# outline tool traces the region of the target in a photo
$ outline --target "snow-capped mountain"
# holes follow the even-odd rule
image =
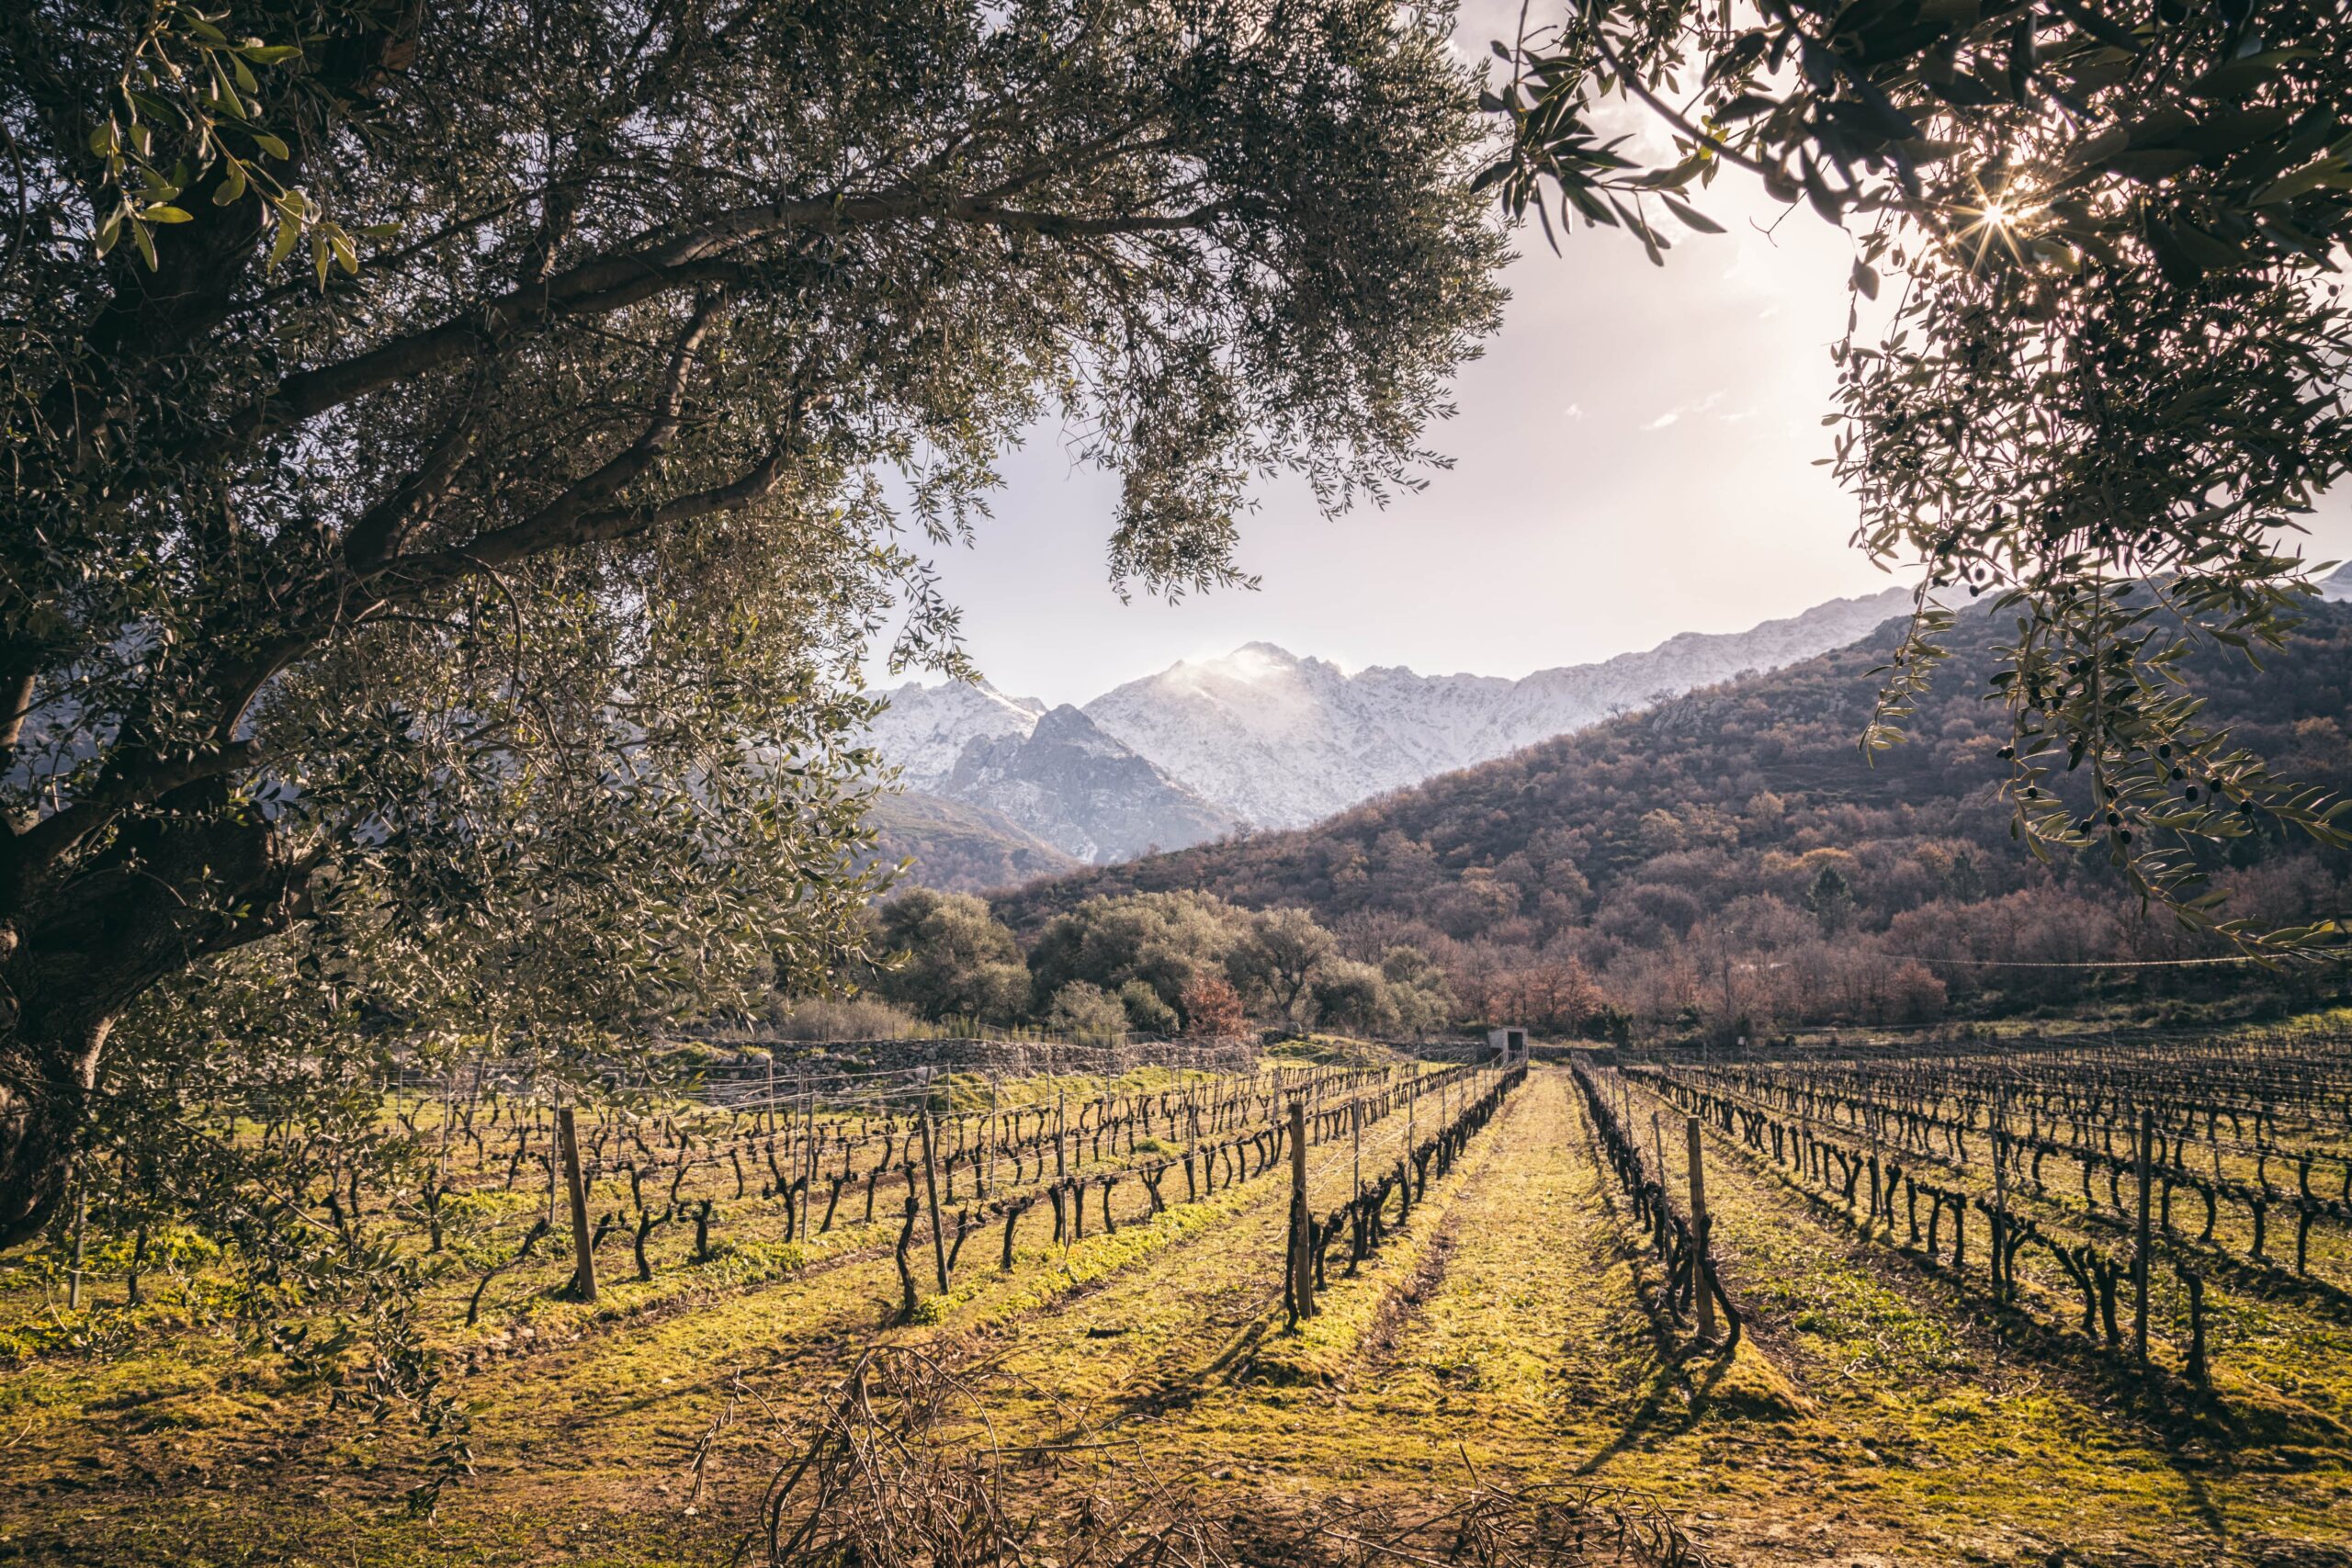
[[[965,748],[975,739],[1029,736],[1046,706],[1035,699],[1012,699],[983,682],[926,685],[911,682],[876,694],[888,698],[888,705],[869,728],[873,745],[901,772],[901,781],[909,790],[937,793],[954,770]]]
[[[1427,678],[1400,668],[1374,668],[1351,676],[1336,665],[1260,641],[1216,659],[1190,660],[1113,690],[1086,705],[1099,726],[1152,759],[1172,776],[1254,825],[1288,828],[1317,819],[1340,807],[1460,766],[1469,741],[1463,727],[1511,684],[1507,680],[1469,676]]]
[[[1742,672],[1777,669],[1855,641],[1909,607],[1907,590],[1834,602],[1736,634],[1682,634],[1649,650],[1513,679],[1461,674],[1429,677],[1398,666],[1353,672],[1261,641],[1217,659],[1182,661],[1156,675],[1122,685],[1079,709],[1010,697],[985,684],[901,685],[873,727],[873,740],[911,793],[984,808],[1044,845],[1095,864],[1201,842],[1244,826],[1302,827],[1367,798],[1496,757]],[[922,874],[922,835],[910,829],[900,837]]]
[[[2352,563],[2347,563],[2317,583],[2322,598],[2330,601],[2352,601]]]
[[[1085,705],[1089,717],[1177,780],[1254,826],[1301,827],[1365,798],[1492,758],[1741,672],[1780,668],[1856,640],[1910,607],[1909,591],[1894,588],[1869,597],[1832,601],[1798,615],[1733,634],[1682,634],[1651,649],[1595,663],[1540,671],[1519,680],[1471,675],[1424,676],[1401,667],[1375,667],[1351,674],[1333,664],[1256,642],[1220,659],[1183,661],[1159,674],[1123,685]]]
[[[988,807],[1064,853],[1099,864],[1152,851],[1187,846],[1219,836],[1238,825],[1233,816],[1169,779],[1158,767],[1104,733],[1080,709],[1063,705],[1040,716],[1028,734],[980,736],[967,743],[938,793],[949,799]]]

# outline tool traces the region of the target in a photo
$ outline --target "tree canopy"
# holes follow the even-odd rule
[[[972,1019],[987,1023],[1003,1023],[1020,1016],[1029,1001],[1030,979],[1022,953],[1010,930],[995,919],[985,902],[976,897],[914,886],[880,908],[875,948],[882,956],[905,955],[876,974],[872,987],[877,995],[931,1019]]]
[[[1286,908],[1252,911],[1181,886],[1168,890],[1086,898],[1044,923],[1028,954],[1035,1006],[1040,1012],[1074,1013],[1073,996],[1090,1006],[1095,997],[1124,1009],[1131,1030],[1217,1037],[1234,1032],[1233,1018],[1248,1015],[1293,1029],[1325,1027],[1382,1036],[1442,1032],[1456,1021],[1459,1005],[1444,976],[1425,954],[1408,946],[1375,947],[1358,957],[1342,952],[1339,939],[1303,908]]]
[[[0,1240],[20,1238],[55,1212],[73,1156],[104,1135],[112,1061],[172,1064],[229,1033],[234,993],[312,998],[355,1040],[512,1024],[517,1044],[559,1054],[629,1018],[714,1002],[781,972],[813,976],[855,946],[863,895],[854,655],[900,598],[899,657],[953,659],[953,613],[932,593],[913,547],[967,534],[984,514],[990,456],[1041,416],[1061,413],[1080,454],[1125,481],[1108,551],[1114,579],[1171,592],[1235,581],[1233,517],[1251,475],[1296,471],[1330,509],[1415,481],[1449,373],[1495,319],[1498,231],[1464,186],[1480,125],[1442,14],[1352,0],[1023,0],[998,6],[586,0],[449,8],[384,0],[242,0],[205,12],[175,0],[31,0],[0,18],[0,332],[7,450],[0,563]]]
[[[2274,821],[2334,846],[2346,842],[2340,799],[2285,776],[2202,719],[2182,662],[2198,647],[2262,654],[2288,636],[2312,592],[2292,533],[2352,460],[2352,337],[2336,271],[2352,223],[2352,20],[2340,2],[2115,6],[2101,0],[1760,0],[1752,8],[1692,0],[1595,0],[1504,47],[1510,76],[1487,101],[1512,127],[1510,152],[1480,177],[1545,226],[1625,229],[1657,259],[1674,225],[1719,232],[1698,194],[1728,169],[1849,231],[1855,309],[1839,358],[1835,469],[1861,504],[1857,541],[1879,560],[1923,569],[1915,634],[1895,655],[1870,745],[1895,743],[1942,649],[1956,595],[1993,595],[2007,631],[1994,689],[2012,711],[2007,792],[2038,852],[2101,848],[2141,892],[2266,955],[2289,956],[2339,943],[2338,923],[2270,931],[2226,916],[2209,884],[2215,847]],[[1607,121],[1620,97],[1671,133],[1676,160],[1642,167]],[[2052,774],[2087,773],[2089,810]]]

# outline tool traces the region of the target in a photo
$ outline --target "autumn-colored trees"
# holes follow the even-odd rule
[[[1246,1032],[1249,1021],[1238,995],[1227,982],[1214,974],[1203,974],[1188,984],[1182,998],[1187,1034],[1193,1039],[1212,1042],[1238,1037]]]

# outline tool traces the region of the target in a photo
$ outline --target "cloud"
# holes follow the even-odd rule
[[[1710,411],[1722,400],[1724,394],[1720,389],[1700,400],[1682,403],[1668,410],[1640,427],[1643,431],[1656,431],[1667,428],[1678,423],[1687,415],[1695,415]]]
[[[1588,417],[1580,403],[1571,403],[1563,412],[1564,417],[1571,421],[1581,421]]]

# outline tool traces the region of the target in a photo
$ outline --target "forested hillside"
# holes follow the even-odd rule
[[[999,887],[1077,870],[1083,863],[1032,835],[997,811],[984,806],[917,792],[879,794],[867,808],[866,822],[878,832],[875,858],[888,864],[910,859],[918,863],[909,880],[924,886],[955,890],[975,890]]]
[[[1001,897],[998,908],[1020,931],[1091,897],[1140,890],[1197,888],[1247,906],[1307,908],[1363,953],[1409,941],[1443,957],[1466,1001],[1485,1011],[1543,1011],[1527,994],[1588,997],[1587,979],[1640,1017],[1736,1025],[1841,1017],[1884,1020],[1939,1015],[1951,1005],[2015,1006],[2119,978],[2022,965],[2173,957],[2222,951],[2162,917],[2143,919],[2096,854],[2044,868],[2010,840],[2008,810],[1995,794],[2007,719],[1980,698],[1992,667],[1993,618],[1963,616],[1949,666],[1908,728],[1914,742],[1867,760],[1858,748],[1895,625],[1854,646],[1770,674],[1734,681],[1359,807],[1307,829],[1228,840],[1039,884]],[[2291,650],[2257,674],[2243,662],[2210,662],[2198,675],[2218,718],[2278,765],[2341,789],[2352,781],[2342,716],[2352,684],[2352,605],[2317,604]],[[2344,908],[2347,863],[2264,830],[2233,847],[2224,874],[2241,912],[2273,922]],[[2248,983],[2238,970],[2139,971],[2128,984],[2145,992]]]

